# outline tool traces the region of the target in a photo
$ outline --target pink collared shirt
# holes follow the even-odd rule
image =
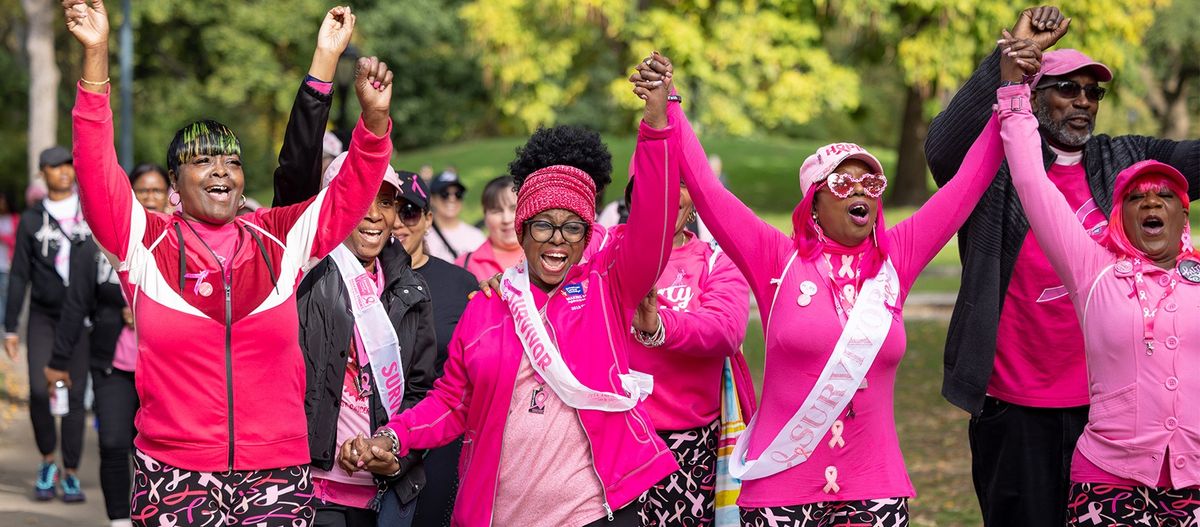
[[[1088,235],[1063,197],[1046,176],[1042,163],[1037,119],[1030,113],[1028,86],[1011,86],[998,90],[1002,136],[1014,183],[1031,225],[1053,267],[1065,283],[1083,330],[1089,379],[1090,409],[1088,423],[1075,448],[1097,467],[1114,476],[1155,487],[1168,469],[1170,486],[1180,488],[1200,485],[1200,371],[1200,326],[1194,322],[1200,311],[1200,285],[1178,278],[1179,274],[1144,263],[1140,269],[1150,305],[1161,305],[1154,317],[1151,347],[1144,342],[1145,318],[1134,290],[1140,266],[1103,248]],[[1086,467],[1073,466],[1072,480],[1087,479]],[[1179,280],[1172,295],[1163,299],[1173,277]]]

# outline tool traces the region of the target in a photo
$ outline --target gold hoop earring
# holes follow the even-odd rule
[[[240,203],[238,208],[240,209],[245,207],[246,201],[247,199],[244,193],[241,197]]]

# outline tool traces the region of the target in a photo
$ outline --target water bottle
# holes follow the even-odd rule
[[[64,381],[60,380],[55,382],[54,392],[51,397],[50,406],[50,411],[53,416],[61,417],[69,414],[69,391]]]

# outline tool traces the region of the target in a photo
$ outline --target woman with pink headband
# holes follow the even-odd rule
[[[1200,262],[1190,243],[1188,183],[1175,167],[1153,160],[1138,162],[1116,175],[1107,231],[1093,238],[1077,219],[1073,209],[1047,176],[1042,162],[1038,120],[1031,111],[1028,84],[1001,87],[997,93],[1003,141],[1015,188],[1041,246],[1069,293],[1083,329],[1090,390],[1089,419],[1073,456],[1067,525],[1153,525],[1184,524],[1200,512],[1200,388],[1195,372],[1200,371],[1200,328],[1195,322],[1200,310]]]
[[[902,305],[916,277],[960,227],[988,186],[1002,159],[998,122],[994,118],[974,144],[955,179],[936,194],[910,218],[889,229],[883,224],[882,199],[887,183],[880,162],[864,148],[848,142],[823,146],[805,160],[798,175],[803,198],[793,213],[794,234],[789,236],[759,219],[712,175],[704,150],[679,106],[671,105],[669,115],[680,131],[684,180],[702,217],[722,219],[708,224],[716,240],[745,276],[762,312],[767,354],[762,397],[756,413],[732,452],[730,475],[741,479],[741,522],[749,526],[861,524],[907,525],[907,499],[915,494],[899,448],[893,414],[896,367],[906,351]],[[640,65],[631,80],[639,88],[671,77],[671,68],[664,58]]]
[[[629,352],[636,342],[630,332],[634,311],[655,283],[669,257],[679,198],[677,130],[667,118],[669,84],[642,91],[647,101],[633,162],[640,205],[630,220],[639,226],[583,261],[595,213],[595,183],[585,171],[566,165],[547,166],[530,174],[518,192],[515,223],[525,262],[505,270],[497,295],[478,295],[469,302],[450,343],[445,372],[421,403],[395,417],[365,445],[343,444],[341,466],[348,471],[368,468],[388,451],[403,456],[411,450],[440,447],[462,434],[461,481],[452,521],[456,525],[640,525],[637,505],[629,506],[645,491],[678,468],[670,450],[658,436],[640,401],[652,390],[652,378],[629,369]]]

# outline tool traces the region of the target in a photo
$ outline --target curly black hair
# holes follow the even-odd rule
[[[583,127],[568,125],[561,125],[548,128],[539,127],[531,136],[525,145],[516,148],[516,157],[508,166],[509,174],[513,176],[517,190],[521,186],[528,175],[539,169],[554,165],[568,165],[584,171],[592,178],[597,188],[597,195],[602,196],[605,188],[612,182],[612,156],[607,147],[602,141],[599,133]]]

